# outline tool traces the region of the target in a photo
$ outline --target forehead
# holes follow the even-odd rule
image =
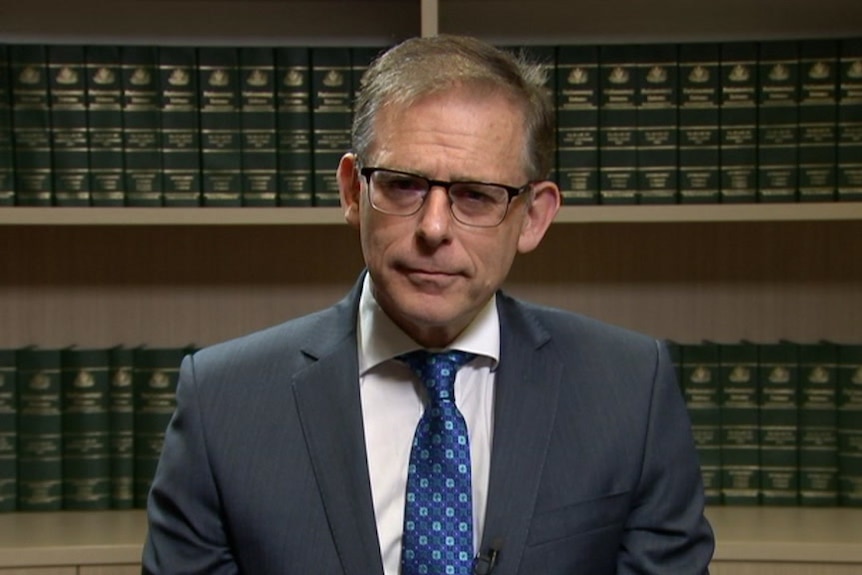
[[[520,182],[524,176],[525,142],[524,115],[517,103],[501,91],[461,88],[429,94],[409,103],[382,106],[375,121],[375,133],[370,160],[378,165],[410,171],[417,171],[437,178],[464,178]]]

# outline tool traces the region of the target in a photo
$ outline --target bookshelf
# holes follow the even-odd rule
[[[341,297],[362,268],[357,240],[337,208],[0,208],[0,338],[0,347],[130,344],[156,341],[163,345],[208,344],[324,307]],[[511,293],[675,340],[859,340],[862,300],[862,203],[564,207],[541,249],[517,262],[507,286]],[[780,0],[659,0],[647,3],[630,0],[358,0],[123,0],[106,5],[95,0],[62,3],[37,0],[5,4],[0,10],[0,42],[253,45],[286,43],[296,45],[380,45],[418,34],[470,33],[501,44],[621,43],[861,36],[862,4],[856,0],[823,0],[817,3]],[[843,574],[860,571],[862,543],[854,526],[862,522],[862,511],[849,509],[715,508],[708,510],[719,537],[714,573]],[[99,574],[135,572],[146,522],[141,511],[118,512],[0,515],[0,573]],[[317,246],[340,246],[322,255]],[[189,26],[206,11],[205,24]]]

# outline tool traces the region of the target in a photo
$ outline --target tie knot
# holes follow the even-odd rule
[[[457,350],[450,350],[442,352],[430,352],[426,350],[418,350],[396,357],[406,363],[420,379],[428,391],[432,403],[437,403],[448,400],[454,401],[454,382],[458,369],[476,356],[475,354]]]

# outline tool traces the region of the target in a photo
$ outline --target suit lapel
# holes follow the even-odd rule
[[[494,571],[494,575],[515,575],[524,550],[555,415],[561,375],[561,363],[545,346],[549,338],[546,332],[512,300],[498,294],[501,326],[501,358],[495,385],[495,416],[488,499],[481,551],[486,552],[492,546],[499,548],[499,561]]]

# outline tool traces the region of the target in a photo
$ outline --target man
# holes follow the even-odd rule
[[[379,58],[366,73],[354,123],[354,148],[337,166],[342,205],[347,222],[357,228],[367,269],[347,298],[328,310],[198,352],[182,363],[176,415],[170,425],[149,500],[150,529],[143,556],[145,573],[195,573],[407,575],[429,573],[516,575],[705,574],[713,549],[712,532],[703,515],[702,485],[687,417],[666,349],[653,339],[573,314],[516,301],[499,291],[516,254],[536,249],[560,206],[560,190],[546,178],[553,150],[553,114],[536,69],[473,39],[444,36],[406,41]],[[438,403],[436,375],[412,373],[444,356],[411,354],[417,347],[460,355],[464,365],[448,364],[443,371],[454,380],[454,405]],[[458,451],[457,477],[445,475],[434,442],[444,441],[446,458]],[[437,480],[446,487],[420,505]],[[434,459],[427,467],[413,457]]]

